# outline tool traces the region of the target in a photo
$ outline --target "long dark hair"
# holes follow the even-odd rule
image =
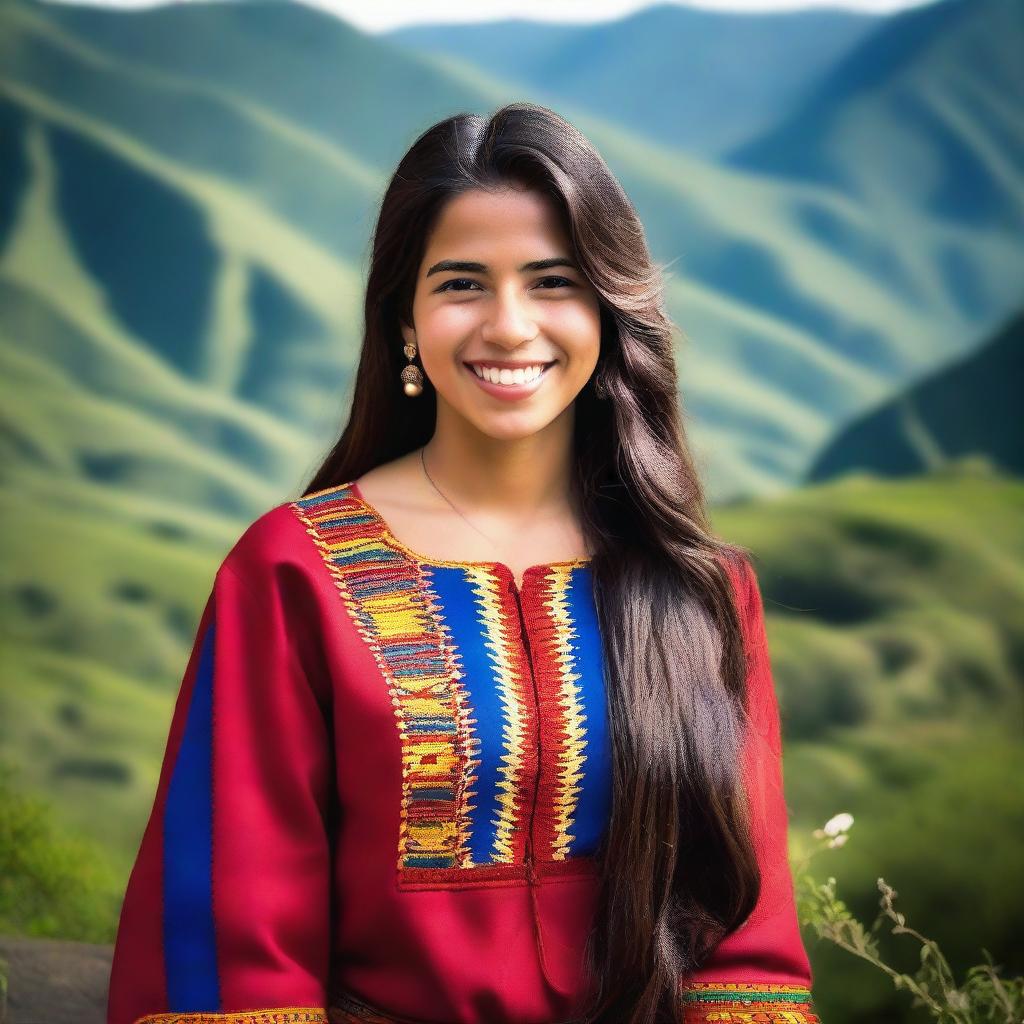
[[[403,392],[399,374],[406,363],[399,323],[411,324],[416,281],[428,235],[447,201],[467,190],[530,186],[554,200],[579,264],[601,299],[601,342],[597,367],[607,398],[596,397],[593,377],[576,398],[572,491],[588,545],[608,674],[608,701],[613,747],[613,813],[598,856],[602,867],[600,910],[586,950],[595,994],[581,1021],[649,1024],[676,1019],[680,982],[753,911],[761,886],[740,769],[745,663],[738,610],[725,560],[747,557],[744,549],[711,536],[702,487],[685,437],[673,350],[672,325],[663,308],[662,270],[651,261],[640,219],[619,182],[580,131],[544,106],[513,102],[486,118],[461,112],[425,130],[403,157],[384,194],[376,224],[365,299],[365,330],[347,426],[303,493],[309,494],[347,481],[425,444],[435,430],[436,396],[426,378],[422,395],[410,400]]]

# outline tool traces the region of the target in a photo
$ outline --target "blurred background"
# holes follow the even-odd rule
[[[588,135],[628,191],[666,275],[667,306],[678,328],[681,399],[720,534],[754,548],[785,732],[785,772],[794,859],[808,847],[811,830],[839,811],[855,815],[849,842],[815,862],[859,917],[873,920],[884,875],[913,926],[938,941],[959,973],[989,950],[1006,974],[1024,972],[1024,743],[1024,504],[1021,393],[1024,320],[1024,5],[1016,0],[938,0],[932,3],[737,10],[664,3],[602,13],[598,4],[506,18],[456,4],[364,10],[283,2],[194,2],[131,9],[9,0],[0,5],[0,440],[2,447],[3,670],[0,679],[0,927],[10,959],[24,937],[90,942],[87,972],[107,968],[125,884],[151,807],[177,689],[216,565],[251,520],[299,490],[341,431],[361,338],[362,290],[376,205],[394,165],[416,136],[439,118],[525,99],[551,106]],[[828,1023],[926,1020],[882,973],[806,932],[819,1011]],[[919,948],[886,942],[891,961],[913,970]],[[56,959],[41,983],[56,990],[67,947],[47,946]]]

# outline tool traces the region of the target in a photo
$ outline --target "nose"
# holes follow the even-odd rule
[[[512,349],[535,338],[538,332],[537,325],[529,315],[526,306],[529,302],[522,302],[512,289],[499,293],[492,307],[493,315],[484,320],[481,330],[481,336],[483,341]]]

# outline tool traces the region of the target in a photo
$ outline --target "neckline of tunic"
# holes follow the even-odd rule
[[[532,564],[523,569],[522,581],[517,580],[511,567],[505,562],[493,560],[458,560],[444,559],[424,554],[413,549],[396,537],[387,521],[375,506],[365,497],[356,480],[352,480],[347,485],[350,492],[374,521],[387,543],[418,563],[430,565],[463,568],[486,568],[507,574],[517,589],[529,577],[537,573],[559,568],[572,568],[589,566],[592,560],[590,556]]]

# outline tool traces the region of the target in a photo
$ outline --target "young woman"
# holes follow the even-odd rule
[[[434,1022],[438,1024],[706,1021],[814,1022],[809,962],[800,936],[788,863],[779,720],[757,580],[745,551],[712,535],[681,419],[670,324],[640,222],[624,191],[585,137],[546,107],[512,103],[488,119],[462,114],[436,124],[414,143],[390,181],[377,222],[365,304],[365,332],[348,426],[301,496],[266,512],[247,529],[218,570],[176,704],[155,803],[126,892],[113,963],[107,1024]]]

